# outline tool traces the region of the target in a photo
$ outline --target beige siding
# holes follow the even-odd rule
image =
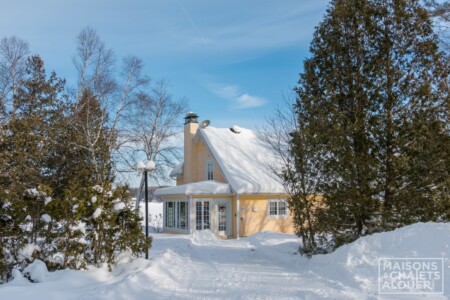
[[[194,149],[195,153],[193,156],[194,161],[192,165],[193,165],[192,182],[198,182],[207,180],[206,175],[206,163],[209,159],[214,161],[214,180],[219,182],[226,183],[226,180],[217,163],[214,159],[211,153],[208,148],[202,140],[200,140],[195,145]]]
[[[248,236],[261,231],[268,231],[288,233],[294,233],[293,219],[289,212],[287,217],[273,217],[268,215],[269,199],[286,199],[280,195],[281,196],[274,196],[254,195],[250,196],[246,195],[244,196],[240,196],[240,215],[241,219],[240,223],[240,236]]]
[[[179,185],[183,185],[184,183],[184,176],[180,176],[178,178],[177,176],[176,182],[177,187]]]

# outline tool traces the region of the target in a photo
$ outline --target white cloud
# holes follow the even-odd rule
[[[235,85],[223,85],[215,84],[211,86],[211,90],[218,96],[231,102],[232,107],[236,109],[242,109],[253,108],[262,106],[266,104],[267,100],[261,97],[255,96],[248,93],[244,93],[240,91],[239,87]]]
[[[264,105],[266,102],[264,98],[253,96],[247,93],[244,94],[243,94],[236,99],[237,101],[238,107],[243,108],[247,108],[258,107]]]

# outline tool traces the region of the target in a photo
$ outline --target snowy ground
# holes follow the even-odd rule
[[[361,239],[352,244],[340,248],[332,254],[316,256],[309,260],[295,253],[299,241],[295,236],[283,234],[263,233],[238,240],[218,240],[207,231],[193,236],[160,234],[153,234],[154,240],[150,253],[150,260],[134,259],[124,255],[111,273],[105,268],[97,268],[84,271],[65,270],[46,274],[39,273],[42,283],[30,283],[19,275],[11,282],[0,286],[0,299],[200,299],[394,299],[422,299],[424,295],[378,295],[378,257],[435,257],[444,259],[445,273],[445,290],[443,295],[427,295],[428,299],[450,299],[450,224],[438,224],[428,223],[413,225],[388,233],[375,234]]]
[[[158,232],[162,231],[163,223],[163,203],[161,202],[149,202],[148,204],[149,218],[149,232]],[[141,216],[144,217],[145,215],[145,203],[146,202],[142,201],[139,204],[139,208]],[[143,217],[142,222],[143,232],[145,229],[145,217],[144,219]]]

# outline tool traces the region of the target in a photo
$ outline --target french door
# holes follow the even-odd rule
[[[231,234],[231,210],[230,212],[231,207],[229,202],[220,200],[218,201],[217,210],[217,230],[219,235],[227,235]]]
[[[208,201],[197,201],[195,202],[196,210],[196,230],[201,230],[210,229],[210,202]]]

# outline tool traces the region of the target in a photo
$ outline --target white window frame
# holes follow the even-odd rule
[[[289,214],[288,205],[286,200],[284,199],[270,199],[269,201],[268,199],[267,209],[267,213],[268,217],[273,218],[287,218]],[[276,207],[276,214],[271,214],[270,207],[271,209],[271,203],[274,203]],[[284,214],[280,214],[280,203],[284,203],[285,205],[285,212]]]
[[[190,229],[190,210],[189,201],[186,199],[169,199],[171,200],[164,201],[163,208],[163,226],[164,230],[171,230],[183,232],[188,232]],[[167,226],[168,211],[167,207],[169,202],[172,202],[174,207],[173,208],[173,220],[174,226]],[[185,224],[185,228],[181,228],[180,223],[180,219],[181,203],[185,203],[185,209],[186,215]]]
[[[214,180],[214,161],[212,160],[207,160],[206,163],[206,180]],[[211,172],[208,171],[210,171],[209,168],[211,168]],[[210,179],[210,175],[211,173],[211,177]]]

